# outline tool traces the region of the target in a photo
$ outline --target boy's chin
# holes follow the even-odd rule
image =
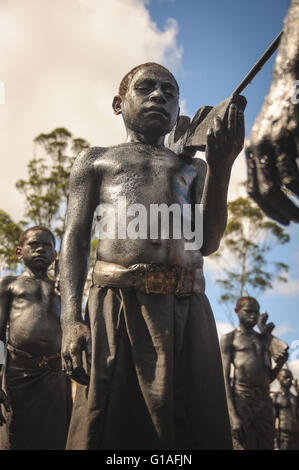
[[[147,126],[143,128],[142,128],[140,133],[145,136],[160,138],[163,137],[169,133],[169,126],[165,126],[161,125],[161,123],[154,121],[156,122],[149,123],[151,124]]]
[[[34,260],[27,264],[29,268],[35,269],[38,270],[42,270],[47,271],[49,267],[51,264],[52,263],[46,260]]]

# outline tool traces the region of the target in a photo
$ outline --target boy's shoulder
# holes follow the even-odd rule
[[[93,172],[95,168],[95,162],[109,149],[102,147],[91,147],[86,149],[79,153],[75,160],[71,170],[71,180],[86,176]]]
[[[237,331],[239,330],[235,329],[227,333],[222,335],[220,341],[221,346],[223,347],[232,345],[234,339]]]
[[[0,279],[0,292],[2,292],[2,293],[9,289],[10,286],[17,280],[19,276],[12,275],[8,275],[1,278]]]
[[[131,145],[127,143],[122,143],[124,144],[120,144],[113,146],[105,147],[101,147],[97,146],[86,149],[79,153],[75,160],[74,164],[72,168],[72,172],[83,171],[88,171],[92,170],[96,168],[98,161],[99,163],[101,159],[105,154],[105,158],[109,157],[114,157],[117,153],[122,147],[126,148]]]
[[[75,160],[74,166],[77,165],[82,165],[87,166],[85,165],[93,164],[95,160],[103,155],[108,149],[107,147],[91,147],[87,149],[86,149],[79,153]]]

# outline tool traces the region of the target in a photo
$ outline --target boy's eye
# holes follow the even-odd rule
[[[170,89],[166,89],[165,88],[164,93],[169,96],[174,97],[176,96],[174,91],[173,91]]]
[[[151,90],[154,86],[154,83],[152,82],[153,81],[147,80],[135,84],[135,89],[143,91]]]
[[[149,86],[139,86],[135,88],[139,91],[143,91],[146,92],[151,90],[151,87]]]

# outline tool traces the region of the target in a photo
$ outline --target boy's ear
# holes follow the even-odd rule
[[[57,257],[57,252],[58,251],[54,250],[53,255],[53,256],[54,261]]]
[[[16,255],[18,259],[21,259],[22,257],[22,247],[20,246],[19,245],[16,249]]]
[[[112,105],[114,112],[114,114],[118,115],[121,114],[121,109],[122,99],[120,95],[118,95],[114,97]]]

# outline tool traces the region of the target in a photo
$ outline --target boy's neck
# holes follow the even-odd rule
[[[48,279],[47,270],[48,269],[39,269],[31,268],[25,265],[25,269],[23,273],[21,274],[27,277],[40,279],[43,280]]]
[[[160,146],[164,146],[164,141],[165,137],[164,135],[160,136],[155,135],[151,134],[145,135],[146,134],[141,134],[130,129],[127,129],[127,143],[131,143],[138,142],[153,145]]]
[[[248,327],[243,324],[244,323],[239,323],[239,330],[243,332],[244,333],[249,333],[249,334],[253,332],[254,331],[254,327]]]

